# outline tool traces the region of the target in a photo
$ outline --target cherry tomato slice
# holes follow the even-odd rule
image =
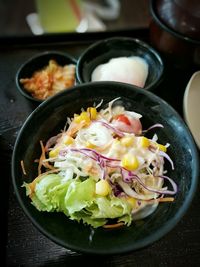
[[[121,114],[116,117],[117,120],[122,122],[125,123],[125,124],[130,126],[131,124],[131,123],[127,117],[125,115]]]

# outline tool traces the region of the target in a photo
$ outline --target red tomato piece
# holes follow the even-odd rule
[[[131,125],[131,123],[127,117],[125,115],[121,114],[117,116],[116,119],[117,120],[122,122],[126,124],[127,125]]]

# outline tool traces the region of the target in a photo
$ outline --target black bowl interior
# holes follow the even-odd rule
[[[27,98],[38,102],[42,102],[44,100],[40,100],[33,97],[25,90],[24,86],[20,83],[20,79],[23,78],[30,78],[33,74],[36,71],[40,70],[48,65],[49,61],[49,60],[53,59],[61,66],[63,66],[67,64],[75,64],[76,66],[76,60],[68,54],[57,51],[48,51],[43,53],[35,55],[35,56],[29,59],[21,66],[16,75],[16,83],[17,87],[22,94]]]
[[[36,227],[44,234],[55,242],[67,248],[77,251],[89,253],[104,254],[111,254],[127,252],[141,248],[148,245],[162,237],[176,225],[188,208],[194,195],[197,184],[198,168],[198,159],[196,147],[189,131],[180,117],[168,104],[150,92],[136,88],[132,86],[121,83],[105,82],[96,82],[88,84],[83,84],[63,92],[45,101],[28,117],[19,134],[14,149],[12,159],[12,173],[13,183],[17,198],[23,209]],[[69,220],[65,215],[58,213],[39,212],[32,206],[28,197],[26,197],[25,190],[21,186],[24,181],[29,182],[33,180],[37,175],[37,164],[33,161],[38,158],[40,154],[40,139],[44,142],[64,128],[67,117],[79,112],[82,107],[85,108],[99,102],[104,98],[104,104],[118,96],[122,97],[117,101],[124,105],[126,109],[138,112],[143,115],[142,121],[144,129],[155,123],[162,123],[165,129],[157,129],[156,132],[159,137],[159,142],[164,143],[169,142],[171,145],[168,150],[170,155],[174,162],[175,168],[174,172],[167,164],[168,175],[174,179],[178,185],[179,190],[173,203],[161,203],[155,213],[143,220],[137,221],[130,226],[111,230],[100,228],[94,230],[88,226]],[[23,159],[27,175],[23,175],[20,163]],[[154,135],[154,131],[149,134]]]
[[[188,43],[190,43],[196,45],[200,45],[200,41],[191,37],[181,33],[173,29],[164,23],[160,17],[159,18],[157,7],[156,8],[157,1],[155,0],[151,0],[150,3],[150,12],[152,16],[152,17],[160,27],[160,28],[169,33],[173,36],[179,39]],[[184,8],[182,6],[182,8],[184,12]],[[172,14],[171,16],[172,18],[174,14]],[[166,12],[169,12],[167,9]],[[189,15],[189,12],[188,13]],[[184,28],[183,29],[184,31]]]
[[[163,62],[161,58],[157,52],[147,44],[137,39],[123,37],[110,38],[96,43],[89,47],[80,57],[77,63],[76,73],[77,79],[79,83],[87,82],[91,81],[91,75],[93,71],[98,65],[106,63],[112,58],[121,57],[126,57],[137,56],[141,57],[145,59],[149,67],[149,71],[147,79],[144,88],[148,89],[152,88],[161,80],[163,73],[164,67]]]

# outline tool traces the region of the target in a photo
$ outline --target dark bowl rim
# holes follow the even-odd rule
[[[196,45],[194,44],[200,45],[200,41],[194,39],[190,37],[185,36],[182,34],[174,30],[165,24],[160,18],[157,13],[156,6],[155,8],[156,0],[150,0],[150,13],[157,24],[163,29],[167,32],[176,37],[182,40],[190,43]]]
[[[147,86],[143,88],[141,88],[139,89],[149,90],[159,84],[161,80],[164,73],[164,62],[161,56],[158,51],[157,52],[151,45],[146,42],[143,41],[138,38],[126,37],[120,36],[116,36],[114,37],[110,37],[103,40],[98,41],[89,46],[88,47],[88,48],[83,51],[79,57],[77,62],[76,69],[76,75],[77,81],[79,84],[83,83],[87,83],[82,79],[81,74],[80,66],[82,63],[83,59],[87,54],[90,50],[95,48],[102,44],[109,42],[115,41],[115,40],[123,42],[124,41],[130,41],[132,42],[140,45],[151,52],[155,57],[159,63],[160,65],[160,74],[158,78],[153,82]]]
[[[36,60],[44,56],[53,54],[56,55],[62,56],[70,61],[74,64],[76,65],[77,64],[77,60],[72,56],[69,54],[68,53],[55,50],[50,50],[46,51],[35,54],[29,58],[23,63],[20,66],[17,72],[16,73],[15,80],[17,88],[22,95],[28,99],[38,103],[41,103],[47,100],[41,100],[33,97],[28,93],[23,88],[19,81],[19,76],[20,74],[23,70],[25,68],[34,60]]]
[[[87,254],[102,255],[109,255],[122,254],[135,251],[144,248],[158,240],[162,238],[176,226],[180,220],[185,214],[189,208],[191,204],[195,194],[197,190],[198,179],[199,175],[199,157],[196,145],[188,127],[184,122],[182,118],[173,107],[160,97],[149,91],[142,90],[139,88],[131,85],[118,82],[94,82],[92,83],[84,83],[73,87],[66,91],[61,92],[43,102],[28,116],[19,132],[14,145],[11,162],[11,170],[12,182],[17,199],[21,207],[26,215],[37,229],[48,238],[53,241],[57,244],[71,250]],[[62,98],[62,95],[66,94],[70,94],[71,90],[78,90],[81,88],[90,86],[94,87],[99,85],[97,84],[114,86],[116,85],[129,88],[130,91],[135,92],[140,92],[145,95],[150,96],[154,100],[164,105],[174,113],[182,124],[186,133],[189,138],[190,143],[191,147],[191,152],[193,156],[193,163],[195,167],[194,173],[191,181],[191,185],[188,193],[182,205],[179,209],[175,216],[168,220],[168,223],[163,225],[160,229],[152,233],[149,237],[137,242],[139,244],[135,247],[129,245],[128,248],[111,250],[112,251],[106,250],[95,251],[91,248],[80,248],[65,242],[55,237],[49,232],[39,225],[35,219],[31,215],[25,205],[18,190],[15,178],[15,171],[16,165],[15,161],[16,157],[16,152],[19,141],[20,143],[21,134],[26,128],[26,126],[34,115],[58,98]]]

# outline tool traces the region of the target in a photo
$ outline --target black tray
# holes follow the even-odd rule
[[[29,114],[33,111],[37,104],[31,102],[23,97],[18,91],[15,84],[15,75],[20,65],[30,57],[36,53],[48,50],[57,50],[66,52],[78,58],[82,51],[95,41],[114,36],[127,36],[141,39],[148,42],[148,30],[129,30],[121,32],[112,32],[80,34],[69,34],[46,36],[15,38],[0,39],[0,147],[1,179],[0,193],[1,199],[1,216],[2,226],[0,231],[3,256],[7,266],[100,266],[191,266],[200,266],[200,224],[199,205],[200,193],[199,189],[190,208],[186,214],[174,229],[163,238],[147,248],[124,255],[108,256],[104,257],[84,255],[62,248],[45,237],[33,226],[22,210],[17,201],[13,191],[10,172],[10,164],[13,147],[17,135],[23,123]],[[163,98],[168,102],[182,115],[182,104],[185,87],[191,75],[196,69],[194,66],[187,69],[177,68],[175,63],[169,62],[164,58],[166,67],[163,81],[154,92]]]

